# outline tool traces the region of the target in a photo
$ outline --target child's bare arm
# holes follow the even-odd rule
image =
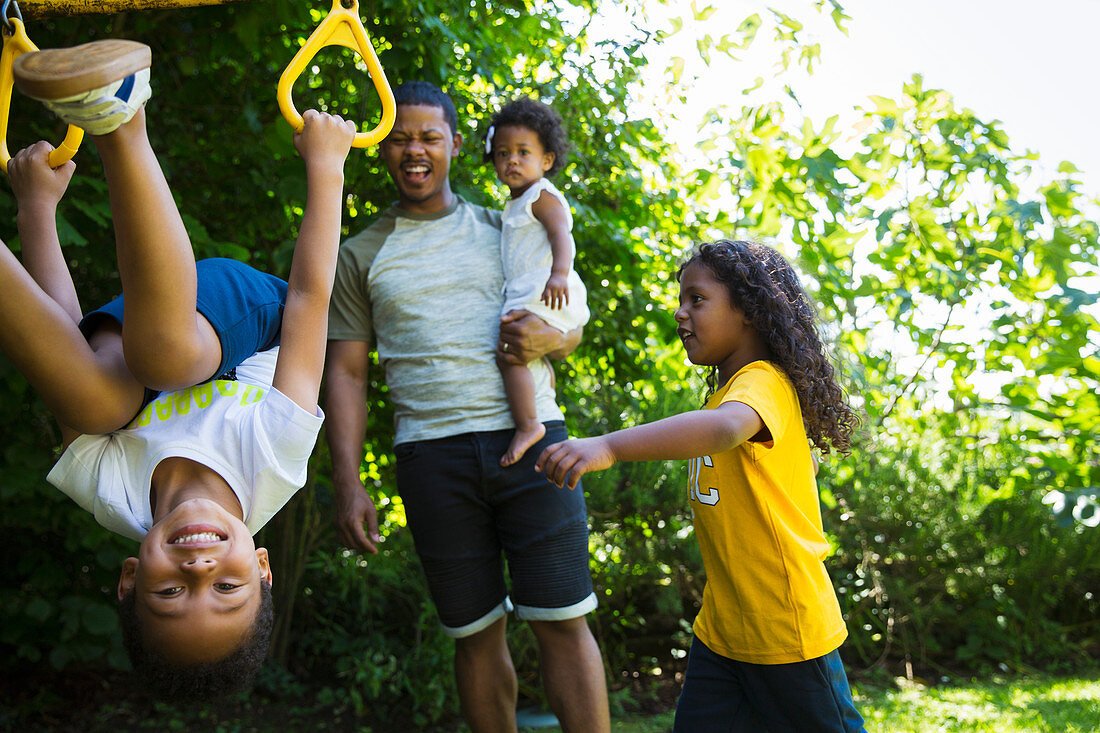
[[[543,191],[539,197],[532,205],[532,215],[545,227],[550,244],[553,258],[551,272],[540,299],[544,304],[553,309],[560,309],[569,303],[568,276],[572,268],[573,250],[574,245],[567,213],[563,204],[548,191]]]
[[[17,226],[20,236],[23,266],[40,288],[76,323],[80,322],[82,313],[75,287],[60,245],[56,222],[56,211],[75,170],[75,164],[71,159],[55,170],[48,165],[48,156],[54,147],[43,140],[16,153],[9,163],[8,172],[17,203]],[[63,449],[81,434],[59,421]]]
[[[97,352],[77,329],[82,314],[73,281],[58,239],[56,211],[76,167],[70,160],[55,170],[47,164],[52,145],[41,141],[17,153],[7,166],[18,207],[17,224],[20,233],[23,269],[8,271],[15,279],[6,283],[5,294],[11,298],[9,309],[19,321],[4,326],[5,334],[11,341],[4,349],[32,384],[58,420],[65,448],[84,431],[99,433],[124,425],[139,404],[141,388],[126,370],[119,341],[117,350],[109,347],[110,336],[103,336]],[[81,425],[81,431],[69,426]]]
[[[306,410],[313,411],[317,404],[327,338],[327,317],[340,240],[343,191],[343,166],[355,133],[354,124],[337,117],[310,110],[303,115],[304,129],[294,136],[294,144],[306,163],[307,193],[306,207],[292,262],[281,332],[281,347],[272,385]]]
[[[699,410],[681,414],[650,423],[591,438],[571,440],[548,446],[536,461],[536,470],[543,471],[548,479],[557,485],[574,489],[581,476],[590,471],[603,470],[620,461],[677,460],[694,458],[728,450],[753,437],[765,426],[755,409],[741,402],[728,402],[715,409]]]
[[[23,266],[47,295],[62,307],[68,316],[78,323],[82,315],[75,288],[59,243],[56,220],[57,207],[66,190],[75,169],[75,164],[69,160],[57,169],[49,168],[48,157],[54,146],[42,141],[18,152],[10,162],[8,172],[17,203],[17,224],[21,242]]]

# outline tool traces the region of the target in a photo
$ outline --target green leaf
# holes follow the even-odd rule
[[[48,602],[41,598],[35,597],[28,601],[24,609],[25,614],[36,621],[43,622],[53,614],[54,609]]]
[[[102,604],[94,604],[86,607],[83,611],[83,622],[86,629],[94,635],[108,635],[114,633],[118,625],[118,615],[114,609]]]

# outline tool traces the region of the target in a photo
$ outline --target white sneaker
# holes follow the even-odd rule
[[[132,118],[151,95],[150,74],[151,51],[146,45],[136,42],[110,39],[65,49],[52,49],[24,54],[16,58],[13,68],[15,86],[26,95],[39,100],[66,123],[79,127],[93,135],[103,135],[113,131]]]
[[[106,135],[130,120],[151,96],[150,69],[146,68],[128,76],[123,80],[68,98],[53,100],[41,100],[46,107],[65,122],[80,128],[92,135]]]

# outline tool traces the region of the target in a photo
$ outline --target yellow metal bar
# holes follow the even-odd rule
[[[10,35],[6,28],[1,31],[3,38],[3,48],[0,54],[0,167],[5,173],[11,157],[8,149],[7,137],[13,81],[12,66],[15,59],[24,53],[39,50],[26,34],[23,22],[15,18],[8,18],[7,22],[12,28]],[[83,129],[69,125],[64,141],[50,153],[48,160],[50,166],[56,168],[72,158],[76,153],[83,138]]]
[[[333,0],[332,9],[310,36],[282,73],[277,88],[277,99],[283,116],[295,131],[300,131],[304,125],[302,118],[294,105],[291,95],[293,83],[320,49],[327,46],[342,45],[358,53],[366,65],[382,106],[382,116],[380,122],[372,131],[356,133],[352,146],[358,148],[364,148],[383,140],[392,128],[396,113],[395,98],[376,54],[358,15],[358,0],[344,0],[351,3],[345,7],[340,0]]]
[[[165,9],[179,9],[202,6],[228,4],[232,2],[241,2],[246,0],[18,0],[22,15],[28,19],[39,19],[53,17],[65,17],[98,14],[114,14],[119,12]]]

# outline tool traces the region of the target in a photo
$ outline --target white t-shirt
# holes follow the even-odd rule
[[[255,535],[305,482],[307,465],[324,417],[319,407],[313,415],[271,386],[279,348],[255,354],[236,368],[236,381],[214,380],[179,391],[162,393],[125,428],[106,435],[81,435],[66,449],[46,479],[93,515],[99,524],[119,534],[140,541],[153,525],[150,491],[152,473],[160,462],[171,457],[185,457],[208,467],[225,479],[240,501],[246,526]]]

